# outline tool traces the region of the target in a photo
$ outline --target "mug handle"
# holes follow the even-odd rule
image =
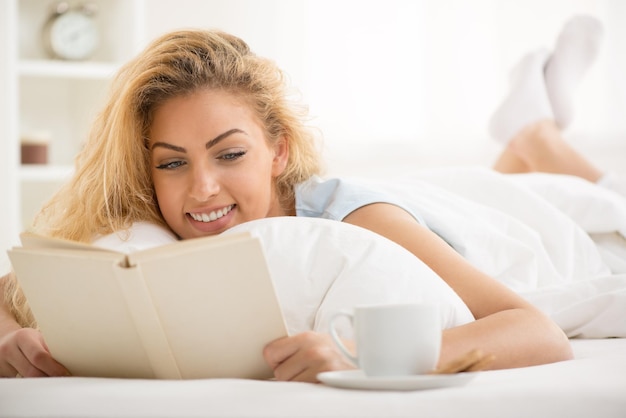
[[[342,354],[346,357],[357,367],[359,367],[358,362],[358,358],[351,354],[345,346],[338,335],[335,328],[334,324],[336,320],[342,317],[345,317],[349,319],[351,325],[353,326],[354,317],[353,313],[346,311],[340,311],[331,316],[331,318],[329,322],[330,334],[333,341]]]

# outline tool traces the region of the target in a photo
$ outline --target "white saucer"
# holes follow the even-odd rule
[[[475,377],[477,373],[465,373],[431,375],[429,374],[419,375],[380,377],[367,377],[362,370],[349,370],[318,373],[317,377],[321,382],[334,387],[356,389],[381,390],[399,390],[403,391],[432,389],[459,386],[464,385]]]

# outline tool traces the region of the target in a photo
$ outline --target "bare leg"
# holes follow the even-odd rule
[[[596,167],[585,157],[576,150],[562,137],[561,132],[553,120],[542,120],[525,127],[509,141],[504,151],[494,165],[494,170],[504,173],[516,173],[539,172],[574,175],[595,183],[603,176],[603,172]]]
[[[540,172],[577,176],[626,196],[626,178],[612,173],[604,173],[562,138],[562,130],[570,124],[572,117],[572,94],[584,74],[596,58],[603,30],[599,20],[589,16],[577,16],[568,21],[561,32],[554,50],[545,62],[545,53],[540,50],[527,55],[516,67],[510,92],[491,118],[489,127],[491,135],[504,145],[504,150],[493,166],[494,170],[503,173],[517,173]]]

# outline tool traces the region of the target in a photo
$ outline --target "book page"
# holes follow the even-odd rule
[[[220,235],[177,241],[151,248],[139,251],[133,253],[137,259],[145,257],[155,257],[161,254],[170,254],[173,252],[185,251],[190,248],[194,248],[200,245],[208,247],[228,242],[249,238],[250,234],[247,231],[235,234]],[[89,251],[116,253],[122,254],[123,252],[97,246],[89,244],[65,239],[48,237],[28,232],[19,235],[23,248],[42,248]]]
[[[200,239],[186,251],[152,257],[129,255],[130,264],[137,264],[142,271],[171,349],[183,378],[232,377],[262,379],[272,377],[273,373],[262,357],[263,347],[272,340],[288,335],[259,239],[233,236],[232,240],[226,240],[217,245]]]
[[[76,250],[106,252],[113,252],[113,251],[93,246],[89,244],[58,238],[52,238],[27,232],[20,234],[20,238],[23,248],[40,248]]]
[[[169,257],[183,253],[199,251],[209,251],[215,247],[243,241],[251,240],[251,234],[248,232],[240,232],[242,233],[210,236],[184,240],[178,241],[168,244],[131,253],[133,255],[129,257],[129,264],[135,265],[145,260],[149,260],[165,256]]]
[[[172,354],[169,342],[165,334],[154,304],[139,267],[133,267],[125,265],[115,265],[114,270],[120,288],[125,299],[127,308],[151,367],[154,377],[161,379],[181,379],[182,377],[175,359]]]
[[[14,248],[9,254],[17,277],[53,357],[66,366],[73,374],[82,376],[155,378],[152,368],[127,307],[126,302],[113,272],[113,267],[124,263],[124,255],[107,252],[86,252],[78,250],[42,249],[32,249]]]

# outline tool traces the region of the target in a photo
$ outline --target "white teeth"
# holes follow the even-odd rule
[[[226,207],[219,210],[208,213],[188,213],[194,220],[202,222],[211,222],[216,220],[222,217],[231,211],[234,205],[230,205]]]

